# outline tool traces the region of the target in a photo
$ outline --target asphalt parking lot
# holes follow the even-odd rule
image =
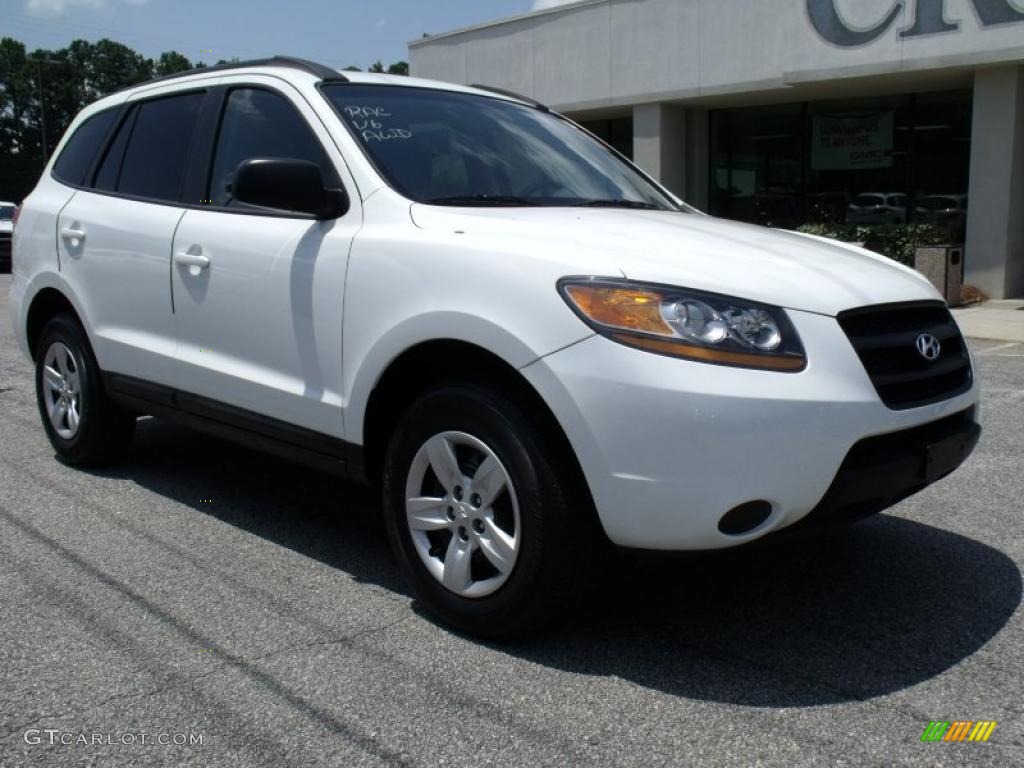
[[[982,442],[963,469],[889,512],[838,534],[725,557],[679,561],[622,558],[608,564],[616,585],[568,625],[529,643],[508,647],[483,644],[447,631],[425,617],[407,593],[387,547],[372,494],[313,472],[156,421],[142,421],[129,462],[106,472],[80,472],[57,463],[37,419],[30,366],[15,347],[6,306],[9,275],[0,278],[0,765],[352,766],[357,765],[701,765],[773,766],[1024,765],[1024,615],[1020,609],[1024,555],[1024,343],[976,342],[984,390]],[[930,720],[997,720],[989,744],[921,743],[920,736]],[[173,744],[179,734],[203,739],[201,744]]]

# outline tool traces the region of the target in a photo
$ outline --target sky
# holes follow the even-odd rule
[[[150,57],[167,50],[178,50],[191,60],[212,63],[219,59],[250,58],[280,54],[312,59],[336,68],[352,64],[365,68],[379,58],[385,64],[407,59],[407,43],[425,33],[437,33],[556,5],[568,0],[375,0],[364,2],[343,0],[0,0],[0,36],[11,36],[25,43],[28,48],[61,48],[77,37],[93,41],[106,37],[121,42]]]

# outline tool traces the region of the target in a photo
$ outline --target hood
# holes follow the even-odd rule
[[[846,309],[873,304],[942,299],[927,279],[913,270],[867,250],[823,238],[695,214],[622,209],[542,208],[456,208],[413,204],[411,212],[414,223],[421,228],[458,231],[471,238],[497,239],[503,252],[515,247],[528,256],[561,257],[576,274],[615,276],[620,272],[628,278],[725,294],[798,310],[833,315]]]

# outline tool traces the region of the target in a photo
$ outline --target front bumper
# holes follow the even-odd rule
[[[918,470],[925,454],[908,448],[888,466],[895,484],[883,494],[858,498],[834,489],[854,477],[853,486],[869,486],[877,480],[859,457],[873,448],[854,449],[864,440],[914,429],[966,411],[978,402],[977,382],[957,397],[917,408],[895,411],[883,405],[863,366],[835,318],[811,313],[788,311],[807,351],[808,368],[797,374],[742,369],[684,361],[628,348],[597,335],[536,361],[522,370],[555,413],[578,457],[606,533],[613,542],[628,547],[667,550],[704,550],[740,545],[795,524],[815,511],[813,519],[881,509],[937,479]],[[760,524],[742,534],[728,535],[719,530],[719,522],[728,510],[753,501],[767,501],[772,510]],[[892,437],[888,446],[910,445]]]
[[[824,526],[839,522],[856,520],[886,509],[954,471],[973,451],[980,437],[981,429],[975,418],[975,408],[971,407],[940,420],[897,432],[866,438],[854,445],[844,460],[824,497],[808,515],[786,530]]]

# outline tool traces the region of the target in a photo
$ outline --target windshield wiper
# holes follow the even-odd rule
[[[530,199],[513,196],[503,195],[477,194],[479,195],[463,195],[447,196],[424,199],[419,202],[427,204],[462,206],[537,206],[536,202]]]
[[[652,203],[625,199],[590,199],[581,201],[571,204],[575,206],[586,207],[596,207],[619,208],[651,210],[663,210],[662,208]]]

